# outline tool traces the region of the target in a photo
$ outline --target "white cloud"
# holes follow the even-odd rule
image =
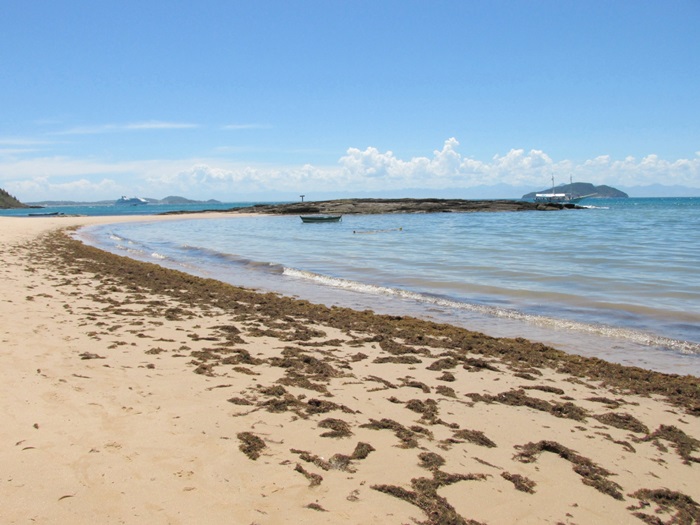
[[[504,156],[496,156],[488,163],[464,157],[457,151],[458,141],[453,138],[446,140],[441,150],[434,150],[432,157],[415,157],[407,161],[399,159],[390,151],[381,154],[376,148],[368,148],[364,151],[354,148],[348,149],[347,154],[339,160],[340,164],[355,180],[360,181],[365,177],[382,180],[373,180],[373,184],[389,183],[392,189],[403,187],[447,188],[454,187],[468,187],[501,183],[512,184],[529,184],[536,180],[541,184],[547,172],[552,170],[555,166],[551,159],[541,151],[533,150],[528,153],[521,149],[513,149]]]
[[[488,161],[473,159],[460,154],[458,140],[450,138],[430,155],[403,159],[388,151],[382,152],[373,146],[365,149],[349,148],[335,166],[315,166],[311,164],[289,166],[245,165],[219,159],[188,159],[109,162],[93,158],[46,157],[0,158],[0,186],[26,201],[55,199],[98,200],[115,198],[123,194],[151,197],[163,197],[172,194],[201,199],[237,200],[247,194],[290,192],[296,194],[383,191],[425,188],[423,195],[429,195],[429,189],[468,188],[501,184],[540,189],[548,186],[553,175],[556,183],[581,181],[627,187],[642,186],[656,183],[700,188],[700,153],[689,159],[666,160],[652,153],[640,159],[631,156],[616,160],[605,154],[577,163],[567,160],[555,161],[542,150],[513,149]]]
[[[53,200],[66,200],[87,201],[100,200],[106,196],[111,196],[118,193],[119,186],[115,181],[108,179],[102,179],[98,181],[93,181],[83,178],[73,180],[65,182],[53,182],[49,177],[37,177],[16,182],[11,185],[13,191],[20,195],[31,195],[22,200],[30,201]]]
[[[0,158],[5,157],[15,157],[35,153],[41,149],[39,148],[52,143],[48,141],[21,137],[0,137]]]
[[[442,150],[435,150],[432,157],[416,157],[406,161],[399,159],[390,151],[383,153],[371,147],[363,151],[351,147],[340,161],[341,167],[349,173],[354,182],[364,181],[373,188],[380,187],[389,189],[417,187],[438,189],[443,188],[465,188],[482,185],[504,184],[537,188],[548,185],[552,175],[558,183],[568,182],[570,177],[576,180],[608,185],[637,186],[658,183],[669,185],[677,184],[692,187],[700,187],[700,153],[691,159],[665,160],[652,153],[640,160],[630,157],[620,160],[614,160],[605,154],[578,164],[568,160],[556,162],[542,150],[512,149],[503,156],[495,155],[489,163],[463,157],[457,150],[458,142],[453,138],[446,141]]]
[[[107,124],[83,126],[79,126],[60,131],[53,133],[55,135],[87,135],[147,130],[171,130],[190,129],[199,127],[199,125],[191,123],[165,122],[161,121],[147,121],[143,122],[139,122],[123,124]]]

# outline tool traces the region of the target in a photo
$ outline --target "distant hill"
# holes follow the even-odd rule
[[[23,208],[30,207],[22,203],[13,196],[3,189],[0,189],[0,209]]]
[[[598,198],[629,198],[628,194],[615,188],[605,185],[594,186],[593,184],[589,183],[577,182],[577,183],[561,185],[553,188],[554,193],[565,193],[573,195],[574,197],[587,196]],[[530,200],[534,199],[537,193],[548,193],[552,191],[552,188],[545,189],[523,195],[522,199],[526,200]]]
[[[147,199],[151,202],[155,202],[161,204],[200,204],[204,203],[209,204],[219,204],[220,202],[216,200],[212,199],[205,201],[201,201],[188,199],[180,196],[169,196],[157,201],[158,200]]]
[[[150,204],[171,204],[175,205],[188,204],[220,204],[220,201],[213,199],[205,201],[187,199],[187,198],[176,196],[168,196],[163,199],[145,198],[146,201]],[[107,205],[114,204],[117,199],[112,200],[90,201],[42,201],[30,203],[33,205],[44,206],[70,206],[93,205]]]

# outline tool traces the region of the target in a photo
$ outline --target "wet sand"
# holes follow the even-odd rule
[[[692,523],[700,521],[700,378],[668,375],[571,355],[522,339],[498,339],[454,327],[398,316],[383,316],[259,293],[102,252],[73,240],[60,230],[71,226],[121,220],[169,220],[165,218],[0,218],[4,301],[1,306],[0,401],[5,417],[0,432],[3,441],[0,521],[4,523],[367,523]]]

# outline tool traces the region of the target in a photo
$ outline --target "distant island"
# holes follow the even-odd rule
[[[56,206],[100,206],[113,205],[117,203],[119,199],[95,201],[79,201],[57,200],[50,200],[28,203],[23,203],[0,187],[0,209],[13,209],[51,207]],[[168,196],[162,199],[148,198],[144,198],[145,204],[177,205],[200,204],[211,204],[218,205],[222,202],[214,199],[204,201],[188,199],[180,196]]]
[[[188,199],[180,196],[169,196],[162,199],[148,198],[143,199],[148,204],[168,204],[172,205],[193,204],[221,204],[221,201],[210,199],[205,201]],[[37,206],[72,206],[95,205],[114,205],[119,199],[114,199],[112,200],[88,201],[72,201],[62,200],[33,202],[32,205]]]
[[[568,194],[580,197],[585,196],[597,198],[629,198],[628,194],[615,188],[605,185],[596,186],[590,183],[580,182],[569,184],[563,184],[554,188],[548,188],[523,195],[522,200],[534,200],[536,195],[540,193],[547,193]]]

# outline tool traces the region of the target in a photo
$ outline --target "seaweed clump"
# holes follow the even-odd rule
[[[500,476],[511,482],[517,490],[531,494],[535,492],[534,488],[536,485],[536,483],[528,478],[519,474],[512,474],[508,472],[502,472]]]
[[[493,448],[497,447],[496,443],[486,436],[482,431],[465,429],[457,430],[453,435],[453,439],[465,440],[471,443],[489,448]]]
[[[465,518],[458,514],[455,508],[443,497],[436,492],[441,488],[461,481],[480,480],[486,479],[485,474],[450,474],[440,471],[439,467],[444,461],[439,455],[431,453],[424,453],[419,456],[421,460],[421,466],[432,471],[433,479],[424,477],[411,479],[412,490],[393,485],[373,485],[371,488],[380,492],[396,497],[414,505],[420,509],[429,517],[425,525],[481,525],[480,522]]]
[[[582,456],[571,449],[554,441],[548,441],[544,440],[537,443],[529,443],[518,448],[522,451],[515,455],[515,459],[524,463],[534,463],[541,452],[551,452],[557,454],[564,459],[570,462],[574,471],[582,477],[582,482],[618,500],[623,500],[624,498],[620,490],[623,487],[607,478],[613,474],[611,472],[596,464],[588,458]]]
[[[312,487],[320,485],[323,480],[322,476],[318,474],[312,473],[303,468],[303,466],[297,463],[294,470],[300,473],[306,477],[309,482],[309,486]]]
[[[320,435],[321,437],[338,438],[348,437],[352,435],[351,427],[348,423],[342,420],[334,418],[327,418],[318,423],[319,428],[326,428],[331,430]]]
[[[496,395],[480,394],[476,393],[466,394],[474,401],[481,401],[489,403],[495,402],[512,406],[523,406],[552,414],[556,417],[572,419],[578,421],[584,421],[588,414],[586,410],[570,402],[563,403],[551,402],[541,399],[528,396],[523,389],[506,391]]]
[[[401,442],[400,448],[414,448],[418,446],[418,442],[414,431],[395,421],[387,418],[383,418],[380,420],[370,419],[370,422],[360,425],[360,428],[366,428],[376,430],[393,430],[396,436]]]
[[[629,507],[628,510],[638,510],[632,514],[649,525],[663,525],[700,523],[700,505],[689,496],[681,493],[664,488],[665,489],[640,489],[629,496],[639,499],[641,504],[637,507]],[[656,511],[656,515],[650,515],[638,511],[650,504],[653,503],[659,507]],[[675,514],[666,522],[662,521],[657,515],[661,512],[669,513],[675,510]]]
[[[312,463],[323,470],[328,471],[333,469],[351,472],[356,472],[352,466],[352,461],[365,459],[372,452],[376,450],[372,445],[362,442],[358,442],[352,454],[348,456],[344,454],[335,454],[327,461],[320,457],[307,451],[296,449],[290,449],[291,452],[299,455],[300,459],[307,462]]]
[[[266,446],[265,442],[259,437],[249,432],[242,432],[237,434],[238,439],[242,442],[238,448],[252,460],[257,460],[261,454],[261,452]]]
[[[630,414],[624,413],[615,413],[612,412],[603,414],[591,416],[600,422],[613,427],[634,432],[647,434],[649,430],[647,426]]]
[[[700,463],[700,458],[690,455],[700,447],[700,441],[686,434],[680,429],[674,426],[661,425],[656,431],[642,439],[642,441],[653,441],[659,446],[658,440],[663,439],[672,443],[678,454],[683,459],[683,463],[688,465],[692,462],[696,463]]]
[[[420,466],[429,470],[436,469],[444,465],[445,461],[443,457],[435,453],[429,452],[425,452],[418,455],[421,462]]]

